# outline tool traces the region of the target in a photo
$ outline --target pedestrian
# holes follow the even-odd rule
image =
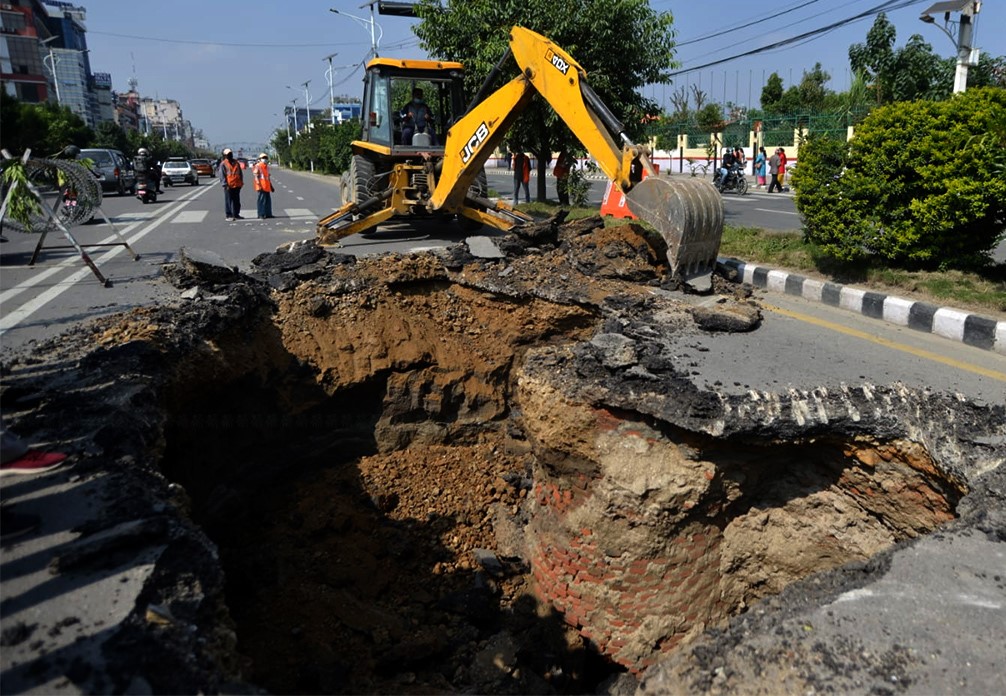
[[[218,171],[220,180],[225,192],[225,199],[226,221],[244,219],[240,214],[241,208],[240,193],[243,186],[243,173],[241,163],[234,159],[232,149],[226,148],[222,151],[223,156]]]
[[[572,162],[570,157],[564,149],[559,153],[553,170],[553,174],[556,179],[556,186],[559,204],[569,206],[570,202],[568,185],[571,166]]]
[[[769,172],[771,179],[767,192],[772,193],[774,188],[781,192],[782,188],[779,180],[780,158],[781,148],[777,148],[772,157],[768,161]]]
[[[268,163],[268,155],[265,153],[260,153],[257,163],[253,166],[254,188],[258,192],[257,203],[257,207],[258,219],[268,219],[273,217],[272,213],[271,194],[274,190],[271,180]]]
[[[780,162],[779,169],[779,183],[781,191],[786,191],[789,189],[785,185],[785,180],[787,161],[787,157],[784,149],[779,147],[779,158]]]
[[[519,201],[519,194],[521,187],[523,187],[526,203],[530,203],[529,185],[530,175],[530,160],[524,152],[517,152],[514,156],[514,193],[513,204],[517,205]]]
[[[766,183],[766,178],[767,158],[765,148],[761,145],[755,159],[755,170],[757,181],[757,188],[764,188]]]

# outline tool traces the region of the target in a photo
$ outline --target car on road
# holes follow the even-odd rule
[[[199,174],[189,161],[182,158],[170,158],[162,164],[162,183],[169,185],[188,183],[194,186],[198,184]]]
[[[214,170],[212,162],[208,159],[192,159],[190,162],[200,176],[214,176]]]
[[[114,191],[121,195],[135,190],[136,178],[132,164],[121,151],[115,149],[101,148],[87,148],[81,149],[78,157],[82,160],[87,159],[92,162],[91,168],[100,182],[103,191],[109,192]]]

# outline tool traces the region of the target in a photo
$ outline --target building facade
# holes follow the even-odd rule
[[[24,102],[35,103],[48,101],[51,97],[50,79],[46,74],[46,68],[42,61],[44,45],[40,42],[54,38],[46,25],[47,13],[39,0],[16,0],[0,4],[0,81],[8,94]]]

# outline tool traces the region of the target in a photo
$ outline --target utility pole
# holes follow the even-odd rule
[[[311,100],[309,92],[308,87],[310,80],[302,83],[305,91],[306,117],[306,125],[305,127],[308,132],[311,128],[311,123],[310,106]]]
[[[336,119],[334,107],[334,93],[333,89],[334,77],[334,70],[332,64],[332,58],[339,54],[333,52],[321,60],[328,62],[328,68],[326,72],[326,76],[329,89],[330,105],[330,115],[331,125],[336,125]]]
[[[981,0],[953,0],[948,2],[937,2],[920,15],[920,21],[937,26],[948,36],[955,47],[957,54],[957,60],[953,92],[957,93],[966,91],[968,67],[978,63],[978,50],[972,47],[974,19],[981,9]],[[958,35],[955,39],[949,28],[953,23],[950,18],[953,11],[962,13],[958,23]],[[937,25],[932,13],[944,12],[944,26]]]

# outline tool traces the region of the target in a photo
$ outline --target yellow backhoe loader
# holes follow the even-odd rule
[[[633,143],[624,133],[624,128],[587,83],[585,70],[568,54],[546,38],[524,27],[511,29],[509,50],[494,68],[469,106],[464,107],[462,87],[463,67],[460,63],[376,58],[368,62],[365,80],[362,138],[352,143],[352,164],[343,179],[343,206],[318,222],[319,243],[332,245],[345,236],[372,229],[390,219],[408,216],[453,217],[473,230],[485,224],[506,231],[531,219],[503,202],[488,199],[484,165],[536,93],[545,99],[596,160],[601,170],[624,191],[628,207],[637,217],[653,226],[665,240],[671,276],[684,281],[706,275],[714,269],[722,233],[724,215],[721,198],[711,183],[699,178],[661,178],[651,165],[648,148]],[[511,56],[516,61],[521,74],[489,95],[490,88]],[[639,182],[629,181],[630,164],[637,156],[649,174]]]

